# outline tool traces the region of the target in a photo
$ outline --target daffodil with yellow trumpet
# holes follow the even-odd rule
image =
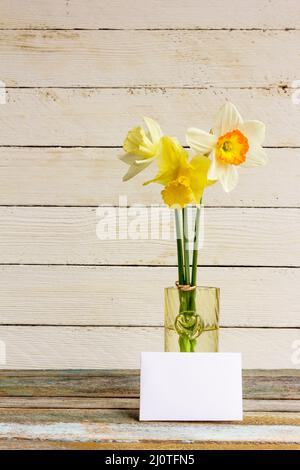
[[[183,208],[188,204],[192,203],[199,204],[201,200],[203,192],[206,186],[214,183],[214,181],[208,180],[207,176],[210,165],[210,161],[206,156],[198,155],[189,160],[188,152],[180,145],[176,139],[165,136],[160,139],[160,143],[157,150],[157,157],[158,173],[153,179],[144,183],[144,185],[151,183],[158,183],[165,187],[161,192],[163,200],[169,207],[178,209],[178,207]]]
[[[119,158],[130,167],[129,168],[122,181],[127,181],[142,171],[148,166],[149,166],[156,157],[160,143],[160,140],[163,134],[158,123],[152,119],[145,116],[144,118],[148,131],[146,131],[141,127],[136,127],[128,132],[127,136],[124,142],[123,149],[127,153]]]

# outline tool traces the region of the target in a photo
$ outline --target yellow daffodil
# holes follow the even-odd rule
[[[143,184],[155,182],[166,186],[162,192],[163,201],[170,207],[183,207],[192,202],[199,204],[205,187],[215,182],[208,180],[207,175],[211,161],[203,155],[196,156],[189,162],[188,152],[178,143],[176,139],[165,136],[161,138],[157,158],[158,166],[159,170],[155,178]]]
[[[148,133],[141,127],[137,127],[129,131],[124,142],[123,148],[126,153],[126,155],[121,156],[120,159],[129,166],[129,169],[123,178],[123,181],[127,181],[146,168],[156,157],[160,139],[162,136],[162,132],[158,123],[152,119],[144,116],[144,120],[148,129]]]
[[[217,117],[216,124],[211,134],[196,128],[190,128],[187,132],[187,142],[197,153],[206,154],[211,154],[212,158],[212,164],[209,170],[208,177],[211,179],[220,181],[225,191],[228,192],[235,188],[238,181],[237,166],[257,166],[266,164],[267,160],[267,156],[262,146],[265,135],[265,125],[259,121],[244,121],[233,104],[227,103],[221,107]]]

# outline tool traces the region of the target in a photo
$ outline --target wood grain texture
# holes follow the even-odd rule
[[[166,435],[168,443],[190,442],[194,443],[252,443],[252,445],[264,443],[277,444],[300,444],[299,413],[247,413],[242,423],[220,423],[216,424],[204,423],[138,423],[138,410],[46,410],[30,410],[22,409],[10,410],[6,409],[0,424],[0,435],[2,439],[24,439],[44,441],[85,442],[98,442],[109,445],[113,443],[139,443],[142,448],[143,442],[166,443]]]
[[[120,442],[81,442],[75,441],[71,442],[51,440],[14,439],[0,439],[0,449],[3,450],[109,450],[161,450],[175,450],[179,451],[188,450],[299,450],[299,444],[292,444],[280,442],[265,443],[237,442],[199,442],[195,443],[156,441],[139,442],[135,443]]]
[[[300,412],[300,400],[263,400],[265,399],[259,400],[249,400],[245,399],[243,402],[243,411],[250,411],[254,412],[259,411],[265,411],[270,412],[274,411],[279,412]]]
[[[0,408],[10,408],[50,409],[48,408],[55,409],[139,409],[139,398],[114,398],[110,397],[106,398],[85,398],[59,397],[55,398],[51,397],[43,397],[39,398],[33,397],[4,397],[0,399]],[[297,411],[300,403],[298,400],[288,400],[287,406],[283,409],[286,411]],[[267,401],[265,408],[283,408],[282,401],[278,401],[282,404],[280,405],[276,403],[273,407],[272,403],[276,400]],[[269,411],[269,409],[264,409],[264,411]],[[250,405],[251,409],[254,405]]]
[[[292,82],[300,77],[300,30],[276,31],[108,31],[29,31],[0,31],[0,59],[1,79],[7,86],[74,87],[132,87],[136,86],[165,87],[264,87],[283,85],[291,86]]]
[[[119,221],[117,217],[116,229],[106,227],[105,218],[109,213],[112,221],[118,214],[115,209],[102,208],[98,211],[94,208],[52,207],[0,207],[0,263],[18,263],[57,264],[176,265],[176,254],[173,228],[173,213],[165,208],[157,208],[150,213],[146,208],[130,210],[127,219],[128,230],[122,228],[118,231]],[[199,259],[199,265],[300,266],[300,252],[297,248],[299,244],[300,214],[299,209],[268,209],[206,208],[205,213],[205,243]],[[104,240],[107,236],[111,237],[111,233],[119,239]],[[127,239],[120,239],[124,234]],[[138,233],[139,240],[135,239]]]
[[[126,29],[161,28],[227,28],[300,28],[299,2],[295,0],[252,0],[247,2],[247,10],[245,14],[245,5],[239,0],[224,1],[214,0],[207,2],[203,0],[163,0],[149,0],[145,2],[139,2],[135,0],[128,0],[125,5],[122,0],[112,0],[108,2],[104,0],[89,0],[88,7],[79,0],[71,0],[67,2],[55,2],[55,8],[52,0],[44,0],[42,6],[40,0],[2,0],[0,26],[2,28],[64,28],[85,28],[89,29],[110,28]]]
[[[162,423],[152,422],[145,422],[139,423],[138,413],[138,409],[98,409],[94,410],[90,409],[40,409],[17,408],[1,410],[5,414],[1,418],[0,427],[1,431],[7,427],[3,425],[12,423],[16,425],[24,426],[34,424],[38,421],[40,424],[45,425],[45,431],[50,424],[53,430],[57,426],[56,430],[63,429],[67,430],[67,426],[74,423],[85,422],[89,429],[93,429],[93,424],[97,424],[102,425],[102,431],[108,426],[113,430],[114,425],[124,424],[124,429],[129,424],[129,429],[135,427],[138,434],[142,433],[144,429],[151,429],[153,425],[156,426],[159,434],[168,427],[175,432],[179,432],[181,428],[186,429],[194,427],[200,429],[208,425],[221,431],[229,425],[232,429],[237,428],[245,428],[252,425],[255,432],[255,427],[265,427],[282,425],[283,426],[297,426],[300,433],[300,416],[299,412],[245,412],[244,419],[240,422],[236,422],[224,421],[223,423],[195,422],[166,422]],[[230,442],[230,431],[228,438]],[[81,435],[78,433],[79,441]]]
[[[174,284],[177,277],[177,267],[136,267],[40,266],[0,266],[1,304],[1,313],[0,324],[81,325],[104,325],[163,326],[164,287]],[[221,290],[221,309],[220,322],[222,326],[259,327],[300,327],[299,318],[299,297],[297,293],[300,280],[300,269],[272,268],[208,268],[199,266],[199,280],[201,285],[218,286]]]
[[[39,398],[33,397],[4,397],[0,399],[0,408],[10,408],[49,409],[117,409],[139,409],[139,398],[84,398],[60,397],[55,398],[51,397],[43,397]],[[273,411],[286,413],[287,412],[300,412],[300,400],[251,400],[243,399],[243,408],[247,413],[248,411],[255,412],[271,412]]]
[[[293,449],[300,448],[300,415],[299,411],[300,377],[300,370],[243,370],[243,391],[245,412],[242,422],[204,423],[139,423],[138,418],[139,371],[121,370],[88,370],[24,371],[1,370],[0,375],[0,449],[36,449],[149,449],[192,449],[196,448],[209,449],[281,449]]]
[[[63,368],[68,369],[77,368],[88,369],[92,368],[99,369],[138,368],[140,363],[140,351],[163,351],[163,328],[155,327],[84,327],[0,326],[0,339],[6,346],[7,361],[3,368],[44,369],[52,369]],[[220,330],[220,351],[243,352],[243,367],[249,369],[259,367],[263,369],[299,367],[299,329],[259,329],[228,328]]]
[[[10,148],[0,148],[0,205],[77,205],[119,205],[119,195],[127,196],[128,204],[161,204],[160,186],[150,185],[142,188],[142,183],[151,178],[155,171],[154,165],[127,183],[121,184],[122,177],[126,170],[126,166],[116,158],[123,152],[119,149],[99,148],[23,148],[14,147]],[[300,149],[267,149],[269,157],[268,165],[255,169],[246,169],[240,172],[240,182],[234,191],[225,195],[220,185],[215,185],[209,188],[205,194],[205,206],[237,206],[274,207],[300,207],[299,181],[300,177]],[[109,168],[109,184],[102,184],[103,176],[107,174]]]
[[[67,398],[76,400],[85,398],[92,403],[94,399],[128,399],[135,400],[139,397],[140,377],[140,370],[95,370],[0,370],[0,398],[11,400],[21,398],[32,400],[42,398],[62,399]],[[300,398],[300,369],[270,370],[251,370],[243,370],[243,398],[249,402],[271,401],[269,402],[291,401],[298,402]]]
[[[285,88],[275,89],[175,89],[156,88],[136,89],[131,88],[121,89],[71,89],[43,88],[41,89],[7,89],[7,104],[0,107],[1,130],[0,145],[24,146],[28,145],[47,146],[111,146],[122,145],[128,130],[138,124],[142,115],[151,116],[159,121],[165,133],[175,135],[184,143],[186,130],[190,125],[209,130],[213,124],[216,111],[227,98],[236,104],[245,119],[259,119],[265,122],[267,127],[266,146],[285,146],[289,147],[300,146],[299,122],[300,106],[293,103],[292,96],[298,90]]]

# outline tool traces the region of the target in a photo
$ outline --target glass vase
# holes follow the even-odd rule
[[[165,352],[218,352],[219,326],[219,288],[211,287],[197,287],[193,290],[189,291],[184,291],[173,287],[165,288]]]

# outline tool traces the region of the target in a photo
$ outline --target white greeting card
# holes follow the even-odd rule
[[[140,411],[140,421],[215,421],[242,420],[243,416],[242,405],[242,370],[240,353],[194,353],[142,352],[141,357]]]

